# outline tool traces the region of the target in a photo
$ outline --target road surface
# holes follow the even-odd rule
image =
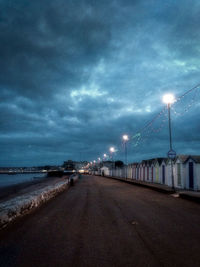
[[[90,266],[94,267],[101,266],[148,266],[152,267],[161,266],[177,266],[200,267],[200,205],[186,200],[180,199],[144,188],[128,184],[107,178],[90,176],[84,176],[76,185],[48,202],[31,214],[21,219],[16,223],[0,232],[0,266],[35,266]]]

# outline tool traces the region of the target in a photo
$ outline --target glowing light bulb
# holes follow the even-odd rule
[[[129,139],[128,135],[123,135],[123,137],[122,137],[124,141],[128,141]]]
[[[166,104],[171,104],[175,102],[175,98],[173,94],[165,94],[163,97],[163,102]]]
[[[110,150],[111,153],[115,152],[115,148],[113,147],[111,147]]]

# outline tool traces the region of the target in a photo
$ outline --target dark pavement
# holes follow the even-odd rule
[[[90,266],[94,267],[99,266],[184,266],[200,267],[200,205],[186,200],[180,199],[144,188],[101,177],[84,176],[77,184],[50,201],[31,214],[19,220],[15,224],[0,232],[0,266]]]

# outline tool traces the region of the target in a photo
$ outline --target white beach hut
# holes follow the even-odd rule
[[[154,161],[154,168],[155,172],[153,173],[155,173],[154,177],[154,181],[152,182],[156,183],[160,183],[160,164],[162,160],[162,158],[156,158]]]
[[[173,167],[174,175],[174,186],[177,188],[182,188],[182,189],[186,188],[186,166],[185,162],[186,162],[189,156],[190,155],[177,155],[177,156],[173,163],[174,169]],[[171,185],[171,173],[169,173],[169,185]],[[170,165],[170,162],[169,163]]]
[[[147,160],[142,160],[141,165],[141,180],[144,181],[146,180],[146,164]]]
[[[200,156],[189,156],[184,163],[185,165],[185,187],[186,189],[195,190],[200,190]]]
[[[133,164],[131,163],[132,164],[128,164],[127,169],[127,178],[132,179],[132,178]]]
[[[138,163],[132,163],[132,179],[137,179],[137,169]]]
[[[153,183],[154,182],[155,172],[155,166],[154,162],[155,164],[155,159],[150,159],[149,162],[149,169],[150,167],[149,176],[149,181]]]
[[[168,158],[161,158],[160,161],[160,183],[166,185],[167,185],[168,179],[167,181],[167,177],[168,171],[167,173],[168,167]]]
[[[104,167],[101,167],[100,171],[101,169],[101,176],[109,176],[110,175],[109,168],[106,166],[102,166]]]

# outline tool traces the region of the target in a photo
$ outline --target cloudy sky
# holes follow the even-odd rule
[[[61,164],[66,159],[81,160],[94,160],[108,152],[111,145],[118,149],[115,159],[123,159],[124,154],[121,139],[122,133],[127,133],[130,137],[128,148],[129,162],[160,156],[166,156],[169,146],[167,112],[162,101],[163,93],[172,92],[177,98],[200,82],[200,15],[200,2],[196,0],[168,0],[164,1],[160,0],[43,0],[0,0],[0,166],[28,166],[48,164]],[[172,114],[173,146],[177,153],[200,154],[200,131],[199,118],[200,110],[199,99],[200,93],[198,87],[172,106]],[[145,127],[160,111],[161,113],[149,126]]]

